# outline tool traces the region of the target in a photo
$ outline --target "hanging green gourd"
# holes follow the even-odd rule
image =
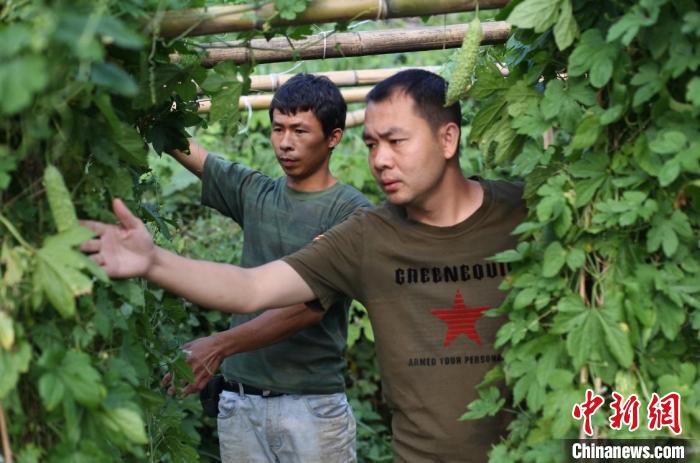
[[[475,18],[470,22],[468,30],[465,34],[461,48],[457,57],[454,69],[448,86],[445,106],[449,106],[461,99],[465,97],[471,86],[471,79],[474,72],[479,47],[483,34],[483,32],[477,11]]]

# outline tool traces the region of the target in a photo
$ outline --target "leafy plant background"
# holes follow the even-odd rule
[[[226,327],[225,315],[199,309],[141,281],[86,282],[86,264],[74,255],[73,235],[58,232],[46,200],[42,177],[47,164],[60,168],[80,216],[110,221],[109,200],[120,196],[150,225],[159,244],[190,256],[236,263],[240,255],[240,233],[231,221],[198,205],[199,181],[162,152],[185,143],[186,129],[209,149],[277,176],[281,174],[272,154],[267,113],[238,114],[235,102],[249,73],[290,72],[417,65],[446,65],[443,71],[449,78],[454,52],[441,51],[305,62],[290,70],[293,64],[200,67],[198,41],[249,38],[263,33],[228,34],[216,37],[160,39],[152,19],[165,10],[203,5],[202,1],[101,1],[9,2],[1,7],[0,139],[0,400],[17,462],[44,461],[216,461],[218,452],[213,421],[202,417],[197,398],[167,397],[159,381],[167,370],[186,380],[191,374],[178,347],[184,342]],[[514,417],[508,437],[492,451],[491,461],[559,461],[562,457],[558,438],[580,434],[569,413],[589,386],[604,395],[638,393],[645,405],[651,392],[681,392],[683,437],[698,436],[700,379],[697,368],[700,319],[698,238],[700,65],[700,14],[692,1],[516,0],[498,14],[518,27],[505,46],[481,47],[474,86],[463,104],[463,169],[469,174],[525,180],[530,217],[518,230],[524,242],[495,258],[515,265],[504,286],[512,291],[501,310],[510,318],[497,337],[506,360],[483,381],[482,399],[471,404],[464,418],[476,419],[502,408],[505,401],[491,384],[504,378],[513,393],[506,406]],[[391,461],[388,413],[382,399],[370,328],[362,307],[355,305],[349,330],[348,375],[349,393],[358,423],[358,455],[362,461]],[[332,171],[377,203],[383,199],[367,169],[360,128],[352,128],[332,157]],[[383,26],[371,22],[268,29],[265,33],[294,37],[325,30],[365,30]],[[195,81],[214,102],[206,120],[194,112]],[[274,0],[283,17],[292,17],[306,6],[306,0]],[[59,313],[51,302],[59,293],[77,299],[74,313]],[[472,13],[422,19],[433,25],[470,21]],[[594,423],[600,436],[612,436],[601,412]],[[511,75],[502,79],[495,62],[506,65]],[[480,11],[482,22],[495,13]],[[168,57],[174,51],[181,55],[176,63]],[[542,135],[552,128],[550,143]]]

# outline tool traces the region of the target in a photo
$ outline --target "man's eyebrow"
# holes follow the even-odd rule
[[[405,130],[399,127],[391,127],[383,132],[377,134],[377,138],[387,138],[397,134],[402,135],[406,134]],[[366,133],[368,132],[363,132],[363,139],[372,138],[376,138]]]
[[[276,121],[273,120],[273,125],[281,126],[285,126],[293,129],[298,128],[302,128],[306,129],[309,127],[306,123],[302,122],[297,122],[286,125],[282,122]]]

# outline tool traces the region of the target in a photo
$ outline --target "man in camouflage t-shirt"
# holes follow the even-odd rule
[[[153,246],[141,223],[118,201],[114,208],[125,228],[140,237],[132,242],[122,239],[119,227],[92,223],[93,229],[101,236],[84,247],[114,277],[142,276],[200,304],[232,312],[245,312],[261,307],[318,299],[323,309],[331,306],[343,292],[365,303],[373,325],[385,393],[393,412],[394,447],[397,461],[408,463],[486,461],[488,448],[503,434],[505,421],[502,415],[474,423],[457,421],[467,403],[475,397],[475,386],[500,358],[493,345],[500,320],[483,315],[485,311],[500,304],[504,296],[496,287],[509,269],[485,259],[516,244],[511,232],[526,214],[520,185],[506,182],[464,178],[458,160],[461,115],[458,103],[444,108],[446,82],[437,75],[424,71],[411,70],[396,74],[376,86],[368,96],[364,138],[369,151],[369,166],[390,203],[375,210],[362,210],[297,253],[283,259],[252,269],[188,260]],[[206,275],[182,284],[170,275],[184,271]],[[146,255],[127,259],[128,254],[141,247]]]

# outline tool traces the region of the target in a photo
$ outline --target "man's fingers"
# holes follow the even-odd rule
[[[190,384],[182,390],[182,396],[184,397],[189,395],[193,393],[198,391],[198,390],[194,385]]]
[[[80,245],[80,250],[85,253],[95,253],[100,251],[101,247],[101,241],[98,239],[92,239],[85,242]]]
[[[103,256],[99,253],[89,254],[90,259],[91,259],[101,267],[105,267],[105,261],[104,256]]]
[[[117,218],[123,227],[127,229],[135,229],[140,224],[140,220],[126,207],[122,200],[115,198],[113,201],[113,210]]]
[[[172,379],[172,375],[171,373],[167,373],[163,376],[162,381],[162,385],[169,385]]]
[[[94,231],[98,236],[100,236],[105,233],[109,226],[109,225],[100,222],[89,220],[79,220],[79,224]]]

